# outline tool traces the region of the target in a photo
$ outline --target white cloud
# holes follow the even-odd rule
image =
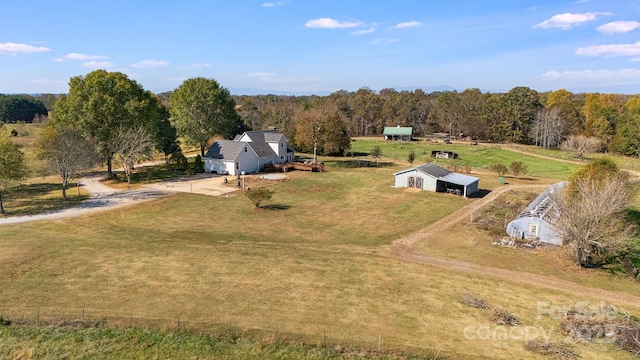
[[[631,56],[635,56],[640,55],[640,41],[633,44],[620,44],[598,45],[594,45],[583,47],[581,47],[576,50],[576,54],[580,56],[590,56],[595,57],[599,56],[606,57]]]
[[[169,66],[169,62],[167,61],[163,61],[148,59],[150,60],[143,60],[131,65],[131,67],[139,69],[147,68],[160,67],[164,67]]]
[[[326,28],[330,29],[345,28],[350,28],[362,26],[362,22],[358,21],[352,22],[347,21],[345,22],[341,22],[337,20],[329,18],[320,18],[316,19],[310,20],[305,23],[306,28]]]
[[[261,80],[264,80],[271,79],[276,77],[276,73],[272,72],[251,72],[244,75],[246,77],[253,78]]]
[[[615,21],[600,26],[596,28],[600,33],[609,34],[624,33],[629,32],[638,28],[640,28],[640,22],[636,21]]]
[[[393,29],[402,29],[412,27],[420,26],[423,24],[417,21],[409,21],[407,22],[402,22],[390,28]]]
[[[286,5],[286,2],[284,1],[279,1],[275,2],[266,2],[261,5],[263,7],[277,7]]]
[[[349,34],[353,35],[361,35],[373,33],[375,32],[375,27],[372,27],[368,29],[358,30],[354,31]]]
[[[561,72],[557,71],[550,71],[545,73],[540,77],[544,80],[587,80],[610,81],[608,82],[617,81],[628,82],[640,79],[640,69],[622,69],[612,70],[604,69],[602,70],[592,70],[570,71],[565,71]]]
[[[395,38],[388,38],[390,39],[384,38],[377,38],[372,41],[371,42],[372,45],[384,44],[388,44],[395,43],[399,42],[399,39]]]
[[[597,17],[602,16],[611,15],[611,13],[599,12],[588,12],[586,13],[580,13],[576,14],[572,13],[568,13],[558,14],[551,17],[551,18],[533,26],[535,28],[552,28],[569,29],[576,25],[597,19]]]
[[[100,60],[108,58],[106,56],[94,55],[90,55],[79,53],[70,53],[62,57],[56,59],[56,61],[61,62],[69,60],[87,61]]]
[[[8,42],[9,43],[0,43],[0,54],[4,54],[9,55],[16,56],[20,54],[27,54],[50,51],[50,49],[45,47],[37,47],[25,44],[21,44]]]
[[[80,66],[87,68],[96,69],[105,69],[114,67],[115,65],[114,63],[106,61],[89,61],[84,63]]]

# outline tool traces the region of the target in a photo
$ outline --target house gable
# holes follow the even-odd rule
[[[283,163],[294,160],[294,152],[289,146],[286,138],[283,134],[273,130],[266,131],[248,131],[240,135],[237,135],[234,140],[218,140],[209,148],[204,158],[206,171],[217,172],[223,171],[230,174],[235,174],[243,171],[248,172],[259,172],[266,164]],[[219,164],[224,161],[224,166]]]

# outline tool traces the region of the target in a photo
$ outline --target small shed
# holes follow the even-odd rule
[[[478,192],[479,179],[475,177],[467,175],[452,172],[443,168],[432,162],[419,166],[400,171],[394,174],[396,187],[401,187],[414,188],[436,192],[445,192],[468,197]]]
[[[537,197],[512,221],[507,226],[506,231],[509,236],[519,239],[531,239],[558,246],[562,245],[562,232],[553,225],[560,215],[555,198],[555,196],[567,185],[567,181],[550,185]]]
[[[384,140],[405,141],[412,141],[412,135],[413,127],[402,127],[398,126],[396,127],[385,127],[383,131]]]
[[[437,158],[441,158],[458,159],[458,154],[452,151],[433,150],[431,153],[431,157]]]

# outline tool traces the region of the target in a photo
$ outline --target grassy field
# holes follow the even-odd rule
[[[105,318],[109,325],[174,328],[178,322],[199,331],[216,333],[226,326],[260,337],[278,335],[283,338],[315,344],[329,344],[421,354],[436,354],[446,358],[543,358],[524,350],[524,336],[501,337],[486,311],[468,307],[458,302],[463,293],[471,293],[516,315],[524,324],[519,329],[547,331],[555,343],[565,341],[557,320],[539,314],[540,303],[568,307],[586,301],[595,305],[606,299],[535,287],[524,283],[499,280],[476,274],[405,262],[393,256],[390,250],[393,240],[418,231],[478,199],[392,188],[394,172],[406,167],[406,146],[414,147],[424,163],[434,144],[401,144],[358,139],[353,143],[355,152],[367,153],[371,145],[380,145],[384,154],[379,167],[362,167],[353,159],[324,159],[328,173],[289,172],[290,180],[269,184],[276,194],[267,209],[255,209],[241,196],[219,197],[179,194],[155,201],[67,220],[0,226],[0,314],[7,318]],[[469,220],[420,244],[425,253],[498,267],[548,275],[585,285],[640,295],[640,285],[604,271],[574,268],[562,250],[541,249],[530,251],[492,247],[495,237]],[[502,148],[453,144],[452,148],[473,167],[471,175],[481,177],[480,188],[489,189],[516,184],[543,184],[559,181],[576,166],[514,153]],[[525,161],[531,170],[523,179],[507,178],[508,185],[499,184],[497,176],[482,168],[496,162]],[[624,359],[633,357],[609,344],[575,344],[574,349],[584,358]],[[48,334],[16,329],[27,334],[7,351],[37,347],[40,341],[56,348]],[[121,335],[105,336],[105,349],[126,348],[129,340],[118,340]],[[61,335],[60,347],[76,338],[91,335]],[[89,341],[86,346],[97,354],[101,345]],[[0,330],[0,338],[17,338],[6,331]],[[129,357],[136,357],[138,348],[133,345]],[[279,357],[276,353],[268,352],[263,357]],[[628,308],[632,314],[639,314],[639,308]],[[171,345],[157,350],[171,352]],[[239,356],[251,358],[250,352]]]
[[[525,163],[528,168],[528,175],[540,178],[563,180],[576,169],[578,165],[545,159],[541,159],[531,155],[516,153],[498,145],[471,145],[467,143],[459,143],[447,144],[421,141],[403,142],[380,141],[376,138],[357,138],[351,143],[354,156],[369,157],[370,150],[375,146],[380,146],[384,158],[390,159],[396,163],[408,165],[407,158],[410,151],[414,151],[416,158],[414,165],[435,161],[442,166],[457,166],[461,168],[466,165],[471,166],[476,171],[486,170],[491,164],[502,164],[508,167],[513,162],[520,161]],[[431,157],[432,150],[453,151],[459,155],[459,159],[435,159]]]

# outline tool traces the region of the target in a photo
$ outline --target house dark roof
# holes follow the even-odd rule
[[[241,142],[232,140],[219,140],[212,144],[209,148],[204,157],[206,158],[219,159],[234,161],[243,150],[244,152],[244,147],[249,145],[250,143]]]
[[[249,145],[256,153],[259,157],[277,156],[275,155],[277,155],[271,147],[266,142],[262,141],[257,141],[255,140],[251,142],[240,142]]]
[[[272,133],[265,131],[252,131],[246,133],[252,141],[250,142],[238,141],[242,135],[238,135],[234,140],[218,140],[210,147],[204,157],[212,159],[220,159],[232,161],[235,161],[240,153],[247,147],[251,148],[260,158],[265,157],[278,156],[267,142],[265,142],[265,138],[273,139],[277,142],[284,136],[279,133]]]

